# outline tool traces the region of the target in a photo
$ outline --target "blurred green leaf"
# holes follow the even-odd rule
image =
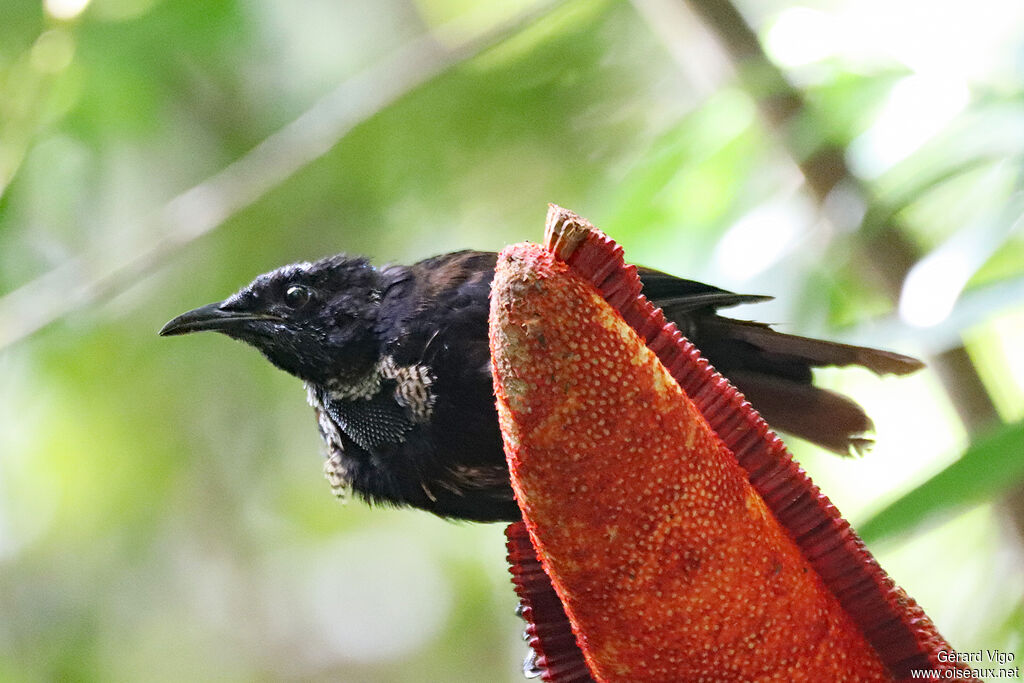
[[[946,517],[970,505],[998,499],[1024,481],[1024,421],[1004,427],[994,434],[971,445],[956,462],[890,504],[857,529],[866,542],[873,543],[907,533],[926,521]]]

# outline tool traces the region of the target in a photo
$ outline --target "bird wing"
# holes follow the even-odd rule
[[[838,454],[861,453],[872,443],[867,435],[873,428],[872,422],[859,405],[847,397],[813,385],[812,367],[861,365],[878,374],[905,374],[924,367],[919,360],[894,352],[781,333],[762,323],[733,319],[718,315],[717,309],[766,300],[771,297],[738,294],[650,269],[639,269],[645,293],[679,327],[716,369],[732,382],[773,427],[817,444]]]
[[[408,267],[408,282],[399,302],[391,308],[385,296],[383,317],[391,319],[386,352],[401,366],[421,365],[429,370],[433,378],[431,390],[436,395],[430,427],[438,440],[459,451],[458,462],[471,468],[505,464],[494,408],[488,337],[489,292],[496,258],[495,253],[464,251],[431,258]]]
[[[709,312],[746,303],[754,303],[771,300],[772,296],[738,294],[696,281],[681,278],[650,268],[638,267],[638,272],[643,283],[643,292],[645,296],[668,313],[670,311],[675,315],[682,315],[692,311],[705,310]]]
[[[674,322],[718,371],[731,380],[773,427],[843,455],[866,450],[873,424],[858,404],[843,395],[813,386],[812,367],[861,365],[879,374],[905,374],[923,367],[921,361],[893,352],[780,333],[766,324],[719,316],[718,309],[771,299],[762,295],[739,294],[648,268],[639,268],[645,294]],[[439,397],[436,427],[470,432],[466,443],[484,443],[497,436],[491,422],[466,417],[479,415],[478,402],[493,403],[487,335],[487,301],[497,255],[489,252],[463,251],[430,258],[408,268],[399,286],[416,290],[412,297],[407,289],[385,316],[392,328],[390,349],[402,364],[423,363],[436,369]],[[487,459],[481,448],[481,465]]]

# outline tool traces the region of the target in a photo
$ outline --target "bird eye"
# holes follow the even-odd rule
[[[309,288],[301,285],[293,285],[288,287],[284,295],[284,302],[289,308],[296,309],[302,308],[309,302],[311,295]]]

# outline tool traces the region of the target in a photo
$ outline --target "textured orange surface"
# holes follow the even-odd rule
[[[589,284],[541,248],[520,245],[506,250],[500,260],[492,295],[492,348],[499,413],[515,487],[532,539],[570,617],[595,678],[608,681],[752,680],[891,680],[877,656],[750,486],[743,471],[652,352]]]

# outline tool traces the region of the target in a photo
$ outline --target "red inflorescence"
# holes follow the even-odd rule
[[[922,612],[890,581],[846,524],[745,401],[641,295],[636,270],[623,265],[620,248],[579,218],[554,206],[549,218],[548,250],[522,244],[502,252],[492,292],[491,330],[496,396],[514,486],[537,556],[552,581],[594,678],[607,681],[754,680],[891,680],[905,677],[911,668],[938,668],[936,649],[948,649]],[[542,667],[552,662],[578,678],[564,678],[547,668],[546,680],[582,680],[572,645],[561,646],[557,633],[565,624],[515,532],[510,528],[510,559],[520,568],[515,584],[529,606],[531,594],[548,616],[533,628]]]
[[[509,525],[506,530],[509,563],[514,585],[521,601],[521,614],[528,624],[526,631],[527,642],[536,654],[535,665],[541,672],[542,680],[557,683],[592,683],[593,681],[562,604],[539,560],[524,523],[518,522]]]

